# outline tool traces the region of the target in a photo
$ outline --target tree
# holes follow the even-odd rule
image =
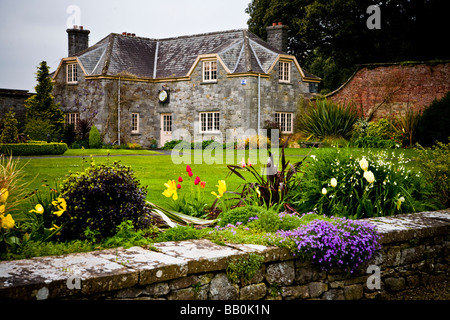
[[[34,121],[35,119],[46,120],[50,121],[52,128],[49,128],[49,133],[51,132],[59,136],[57,138],[62,134],[64,126],[64,113],[59,108],[59,104],[54,103],[54,98],[52,94],[53,84],[49,75],[49,68],[47,65],[46,61],[42,61],[37,72],[37,80],[38,84],[35,86],[36,94],[26,100],[25,105],[27,110],[26,117],[26,122]]]
[[[0,138],[0,143],[15,143],[17,139],[18,129],[17,127],[18,123],[17,119],[15,117],[15,113],[14,113],[11,108],[10,110],[4,117],[2,121],[2,125],[0,125],[0,128],[2,128]]]
[[[253,0],[245,11],[251,16],[248,22],[249,30],[264,39],[266,38],[266,27],[272,23],[280,21],[289,26],[288,53],[296,56],[302,66],[311,72],[324,79],[323,87],[328,91],[336,89],[352,75],[357,64],[381,62],[396,62],[414,60],[448,59],[450,55],[449,47],[442,45],[441,31],[447,30],[445,2],[437,0],[382,0],[378,1],[368,0]],[[369,29],[366,24],[370,15],[366,10],[372,4],[378,4],[381,14],[381,29]]]

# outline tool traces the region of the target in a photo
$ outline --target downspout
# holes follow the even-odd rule
[[[258,122],[257,126],[258,132],[258,137],[260,134],[260,75],[258,72]]]
[[[118,145],[120,146],[120,128],[120,96],[121,95],[120,88],[120,77],[119,75],[118,82]]]

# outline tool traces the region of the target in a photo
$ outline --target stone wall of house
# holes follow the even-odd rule
[[[372,119],[395,116],[403,113],[409,108],[418,111],[422,110],[430,105],[434,99],[441,99],[450,89],[450,63],[446,62],[438,63],[431,63],[392,64],[365,66],[358,70],[349,81],[340,88],[326,96],[333,101],[344,103],[353,102],[363,113],[366,118],[373,114]]]
[[[216,83],[203,83],[202,78],[202,66],[200,62],[194,70],[189,80],[158,82],[139,81],[130,79],[120,81],[120,143],[137,143],[144,147],[149,147],[153,139],[160,141],[160,118],[163,113],[172,113],[173,139],[190,139],[191,141],[214,140],[226,142],[231,137],[226,137],[227,130],[237,134],[253,128],[257,133],[258,113],[258,76],[228,77],[226,71],[219,62],[217,65],[218,79]],[[118,139],[118,102],[119,90],[118,79],[85,79],[82,70],[78,68],[78,83],[74,85],[66,84],[65,67],[61,69],[55,80],[54,96],[56,101],[61,103],[61,109],[65,112],[79,112],[81,118],[91,118],[99,130],[105,143],[116,143]],[[266,120],[274,120],[275,112],[296,112],[299,104],[309,92],[309,84],[302,82],[301,76],[293,64],[290,84],[281,84],[278,80],[278,66],[275,67],[269,77],[260,77],[261,128],[263,128]],[[220,112],[220,121],[221,133],[199,133],[199,112]],[[131,133],[131,115],[134,111],[140,115],[139,133]],[[168,103],[159,103],[157,94],[163,87],[170,91],[170,99]],[[242,84],[240,80],[245,80],[247,84]]]
[[[306,261],[296,258],[285,249],[249,244],[231,244],[219,245],[206,240],[156,243],[153,248],[134,247],[127,249],[121,248],[52,257],[42,257],[25,260],[0,262],[0,299],[137,299],[198,300],[275,300],[309,299],[340,300],[385,299],[392,294],[450,280],[450,209],[436,212],[426,212],[389,217],[368,219],[382,235],[381,248],[372,259],[350,274],[337,269],[326,272]],[[231,281],[227,274],[227,268],[231,262],[238,263],[240,259],[248,259],[252,253],[263,257],[263,263],[252,278],[246,281]]]

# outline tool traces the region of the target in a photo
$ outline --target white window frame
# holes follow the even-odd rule
[[[140,129],[140,114],[138,113],[131,113],[131,132],[132,134],[139,133]]]
[[[204,133],[216,133],[220,132],[220,112],[214,111],[216,112],[200,112],[199,115],[199,132]]]
[[[211,82],[209,83],[217,82],[217,60],[204,60],[206,61],[202,61],[202,81],[205,82]]]
[[[72,124],[73,124],[75,129],[76,129],[80,120],[80,114],[78,113],[65,113],[64,116],[65,126]]]
[[[77,63],[67,63],[66,68],[66,82],[69,84],[74,84],[78,83],[78,67]]]
[[[280,127],[281,133],[293,133],[293,118],[294,116],[292,112],[276,112],[275,115],[275,122],[279,123]]]
[[[279,61],[279,71],[278,76],[279,82],[284,83],[290,83],[291,75],[291,62],[287,61]]]

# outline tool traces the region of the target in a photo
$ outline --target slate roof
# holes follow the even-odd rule
[[[241,29],[161,39],[154,39],[128,36],[112,33],[94,45],[76,55],[89,76],[103,75],[108,76],[114,76],[120,73],[129,73],[139,78],[152,79],[157,79],[187,76],[189,71],[199,55],[216,54],[220,57],[231,73],[253,72],[266,73],[280,54],[285,53],[268,44],[252,33],[245,29]],[[311,78],[316,77],[308,74]]]

